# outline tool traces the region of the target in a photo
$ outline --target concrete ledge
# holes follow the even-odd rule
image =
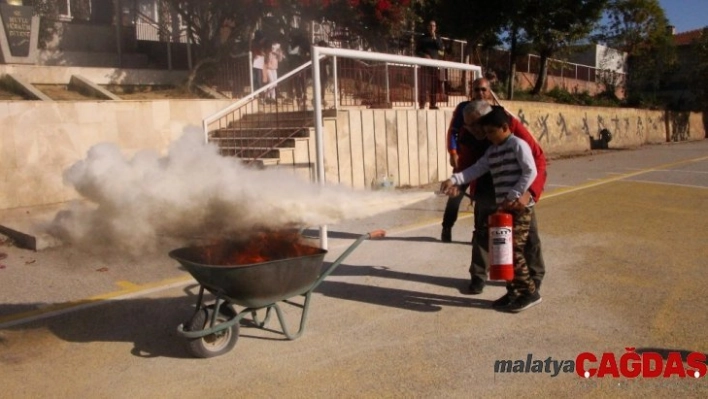
[[[67,205],[65,204],[60,204],[30,207],[26,207],[4,210],[0,210],[0,233],[12,239],[17,247],[36,251],[40,251],[49,248],[60,246],[60,242],[54,238],[43,232],[40,226],[49,222]]]
[[[81,75],[97,84],[142,85],[180,85],[187,77],[189,71],[167,71],[148,69],[111,68],[89,67],[71,67],[51,66],[25,65],[21,66],[8,64],[4,65],[0,64],[0,74],[11,74],[35,84],[68,84],[73,75]]]
[[[91,97],[95,97],[103,99],[114,100],[121,100],[121,98],[97,85],[88,79],[80,75],[73,75],[70,80],[69,87],[74,89],[81,93]]]
[[[49,101],[53,101],[52,99],[33,86],[33,85],[21,78],[10,74],[6,74],[2,76],[3,84],[10,88],[10,89],[14,91],[25,95],[34,100]]]
[[[204,85],[197,85],[196,88],[202,93],[214,99],[229,99],[228,97],[222,94],[217,91],[210,88]]]

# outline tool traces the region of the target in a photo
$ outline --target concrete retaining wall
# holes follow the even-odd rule
[[[184,71],[167,71],[147,69],[126,69],[118,68],[49,66],[21,65],[11,65],[0,65],[0,75],[9,74],[25,80],[33,84],[68,84],[74,75],[81,75],[96,84],[149,85],[177,85],[183,83],[187,78],[188,73]]]
[[[0,119],[3,125],[0,135],[0,210],[54,204],[76,199],[77,194],[63,185],[62,176],[64,169],[85,158],[88,148],[100,142],[114,142],[129,153],[144,149],[163,151],[186,130],[201,130],[201,120],[227,106],[229,100],[161,100],[157,101],[15,102],[0,102]],[[445,148],[445,136],[452,110],[383,110],[357,109],[339,112],[337,117],[325,119],[325,163],[327,180],[357,187],[370,187],[385,176],[391,176],[397,185],[419,185],[442,180],[451,173]],[[610,148],[627,147],[667,141],[667,136],[676,140],[697,140],[705,138],[705,131],[700,114],[672,115],[665,124],[663,112],[626,109],[576,107],[538,103],[506,102],[506,107],[527,125],[548,154],[578,153],[590,149],[590,136],[596,137],[603,126],[613,132]]]
[[[386,176],[393,179],[396,185],[420,185],[443,180],[451,173],[445,145],[446,131],[453,112],[449,109],[437,111],[421,110],[380,110],[363,109],[340,111],[336,120],[325,121],[325,168],[327,180],[354,186],[358,188],[370,187]],[[503,105],[530,130],[547,154],[554,155],[582,153],[591,149],[591,138],[597,140],[601,129],[609,129],[613,136],[608,148],[625,148],[668,141],[701,140],[706,136],[701,114],[670,114],[667,122],[663,111],[593,107],[581,107],[543,103],[506,101]]]
[[[47,205],[76,199],[77,195],[73,190],[65,187],[62,181],[63,171],[76,162],[85,158],[89,148],[98,143],[107,142],[115,143],[129,153],[144,149],[164,150],[186,130],[201,130],[202,119],[226,107],[230,102],[225,100],[165,100],[151,101],[42,102],[38,101],[0,102],[0,119],[3,125],[0,136],[0,209]]]

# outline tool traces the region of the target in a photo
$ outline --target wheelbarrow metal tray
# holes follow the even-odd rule
[[[243,265],[210,265],[201,263],[203,247],[184,247],[169,252],[169,256],[176,260],[203,286],[215,295],[223,294],[235,304],[249,308],[261,308],[272,304],[307,292],[317,280],[321,273],[323,260],[328,251],[317,248],[315,254]]]

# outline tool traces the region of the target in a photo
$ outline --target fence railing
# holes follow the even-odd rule
[[[411,107],[425,103],[434,104],[430,99],[434,93],[435,104],[442,107],[453,105],[459,100],[451,96],[468,96],[468,84],[473,78],[467,70],[457,68],[432,67],[422,68],[413,64],[407,64],[345,58],[330,57],[320,61],[323,92],[323,103],[326,108],[332,108],[358,106],[372,108]],[[231,98],[243,98],[254,92],[254,78],[251,66],[252,56],[248,52],[220,61],[208,84]],[[311,69],[306,69],[291,78],[283,76],[275,87],[279,99],[285,101],[275,105],[282,108],[286,103],[297,103],[300,99],[295,93],[299,91],[306,94],[306,98],[312,99],[313,78]],[[300,67],[291,61],[283,64],[287,69]],[[469,66],[475,70],[480,68],[475,66]]]
[[[558,59],[549,59],[548,64],[548,76],[554,76],[563,79],[571,79],[588,82],[597,83],[611,83],[618,87],[623,85],[626,80],[627,74],[609,69],[574,63]],[[509,66],[509,52],[500,50],[486,50],[482,53],[475,54],[474,60],[485,66],[486,70],[494,70],[502,81],[507,78]],[[516,72],[536,74],[540,71],[540,56],[533,54],[528,54],[518,59],[516,63]]]
[[[187,60],[188,68],[192,69],[192,63],[191,44],[187,33],[187,29],[181,26],[174,28],[169,24],[160,23],[154,20],[150,17],[136,10],[134,16],[134,21],[136,36],[137,40],[161,42],[165,44],[166,48],[167,66],[168,70],[173,70],[173,64],[172,43],[182,43],[186,44],[187,54]]]
[[[162,42],[187,43],[188,38],[187,35],[186,28],[171,29],[169,24],[162,24],[141,12],[136,10],[135,12],[134,19],[137,40],[158,41]]]

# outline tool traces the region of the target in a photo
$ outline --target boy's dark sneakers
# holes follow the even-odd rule
[[[508,292],[506,294],[492,303],[492,308],[499,310],[504,310],[512,304],[518,296],[517,294],[513,294]]]
[[[526,293],[519,296],[510,304],[506,307],[502,309],[509,312],[517,313],[530,308],[542,302],[542,299],[538,291],[533,292],[535,293]]]
[[[485,285],[485,281],[480,278],[476,276],[472,277],[471,282],[469,286],[469,291],[471,295],[477,295],[482,293]]]
[[[441,234],[441,241],[444,242],[448,243],[452,241],[451,236],[451,228],[447,227],[443,227]]]

